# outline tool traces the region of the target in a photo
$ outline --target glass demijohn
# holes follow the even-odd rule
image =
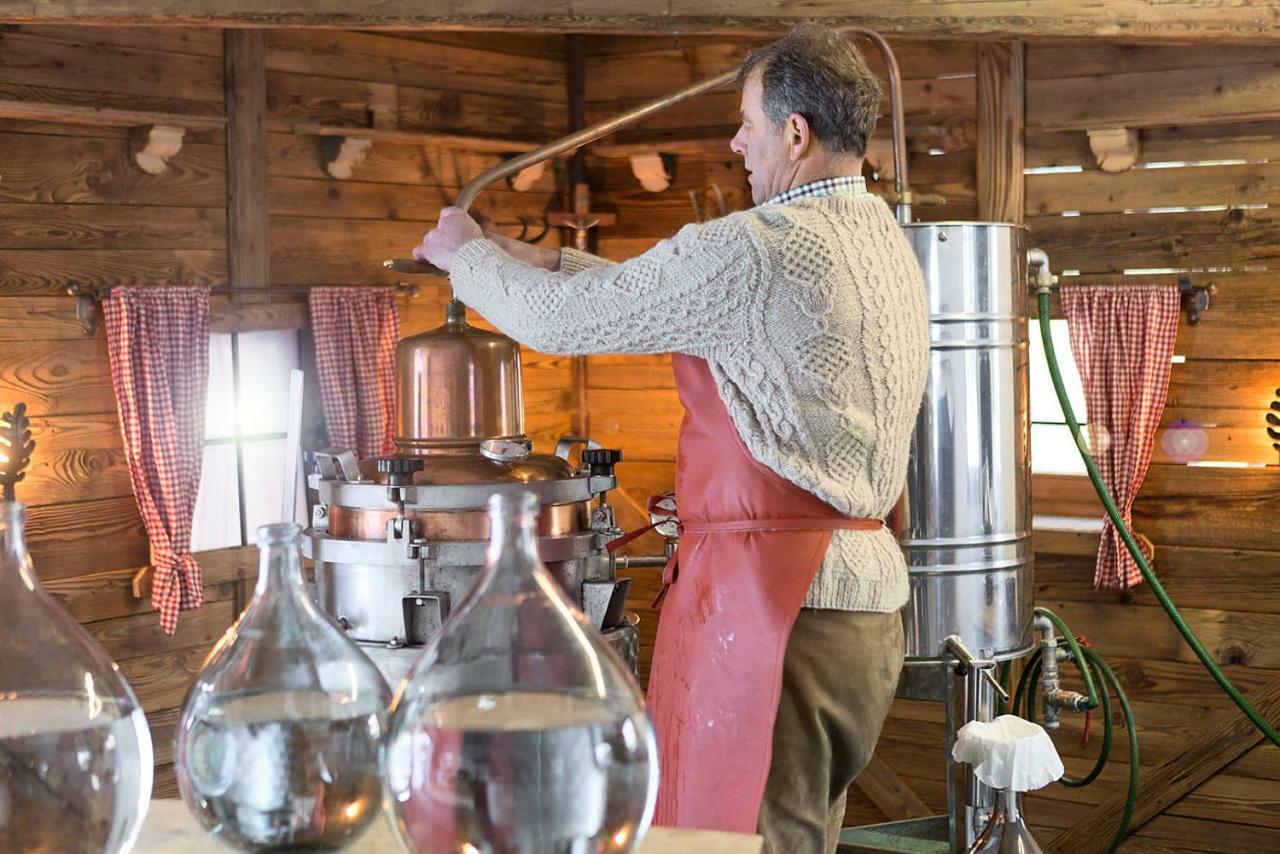
[[[175,769],[183,798],[211,834],[227,844],[247,850],[337,849],[350,843],[381,814],[383,737],[386,729],[388,690],[379,672],[350,639],[316,607],[306,592],[299,555],[300,526],[274,523],[259,528],[260,570],[254,596],[243,613],[210,653],[185,702],[176,739]]]
[[[433,854],[589,854],[633,851],[648,828],[656,798],[658,774],[655,736],[634,678],[604,639],[571,602],[538,558],[536,547],[537,500],[528,492],[491,497],[489,507],[490,535],[486,565],[472,592],[452,615],[401,686],[394,703],[388,744],[387,779],[402,836],[418,851]]]
[[[136,841],[150,798],[153,770],[152,744],[146,721],[136,697],[114,663],[74,618],[40,586],[24,546],[24,505],[0,502],[0,624],[6,637],[0,660],[0,852],[126,852]]]

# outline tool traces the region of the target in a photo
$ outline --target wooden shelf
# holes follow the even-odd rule
[[[418,131],[333,126],[310,123],[296,123],[292,127],[294,134],[325,137],[336,137],[445,148],[462,149],[488,153],[507,154],[530,150],[542,144],[523,140]]]
[[[0,99],[0,118],[116,127],[173,126],[193,130],[222,130],[226,124],[226,117],[114,109],[61,104]]]

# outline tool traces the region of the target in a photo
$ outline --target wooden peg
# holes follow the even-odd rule
[[[1096,158],[1099,166],[1104,172],[1117,173],[1131,169],[1137,161],[1140,153],[1140,144],[1137,130],[1125,128],[1110,128],[1106,129],[1091,129],[1087,131],[1090,147]]]
[[[671,186],[674,169],[672,168],[674,155],[664,155],[655,150],[631,155],[630,162],[633,174],[644,189],[650,192],[662,192]]]
[[[518,192],[525,192],[531,190],[541,178],[544,173],[547,161],[541,161],[525,168],[509,179],[511,188]]]
[[[178,154],[181,148],[185,131],[184,127],[161,125],[147,125],[133,128],[130,132],[130,151],[135,164],[146,173],[156,175],[163,173],[167,168],[169,158]]]
[[[353,137],[335,137],[322,137],[323,158],[324,166],[327,173],[334,178],[344,180],[351,178],[355,168],[363,162],[372,144],[372,139]]]

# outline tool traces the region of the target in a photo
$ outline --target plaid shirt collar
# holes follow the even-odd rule
[[[764,204],[784,204],[800,198],[809,198],[833,195],[858,195],[867,193],[865,179],[861,176],[839,176],[841,177],[819,179],[785,191],[767,200]]]

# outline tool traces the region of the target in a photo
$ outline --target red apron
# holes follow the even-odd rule
[[[754,833],[771,761],[772,732],[780,694],[782,665],[790,632],[835,529],[877,530],[881,520],[851,519],[766,467],[747,451],[719,395],[705,360],[678,354],[672,359],[679,396],[686,411],[679,439],[676,491],[682,531],[678,555],[666,569],[662,611],[649,682],[649,706],[660,746],[660,785],[655,824]]]

